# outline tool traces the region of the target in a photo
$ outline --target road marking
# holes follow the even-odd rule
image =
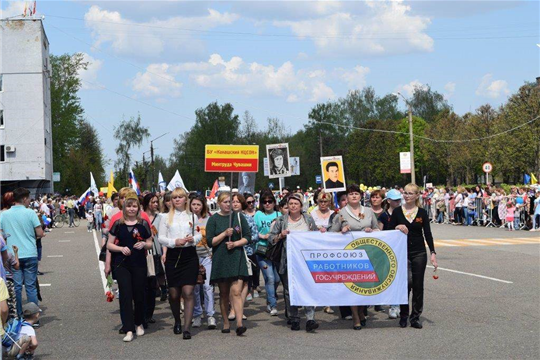
[[[70,232],[63,232],[66,234],[73,234],[76,232],[72,231],[68,231]]]
[[[51,258],[61,258],[64,256],[62,255],[49,255],[46,257]]]
[[[513,282],[511,281],[504,280],[490,277],[482,275],[465,272],[444,268],[438,267],[438,270],[451,272],[470,276],[486,279],[490,280],[504,283],[509,284],[513,284]],[[429,268],[433,268],[433,266],[426,266]]]
[[[60,243],[71,242],[71,240],[59,240]]]
[[[443,246],[456,247],[460,245],[458,245],[445,242],[443,242],[444,240],[440,241],[442,240],[438,240],[434,242],[435,244],[435,245],[439,246]]]
[[[528,238],[498,238],[476,239],[438,239],[434,241],[436,246],[452,246],[456,247],[463,246],[487,246],[512,245],[535,244],[540,244],[540,238],[534,237]]]
[[[107,287],[107,279],[105,278],[104,267],[104,262],[100,261],[99,260],[99,255],[101,251],[101,247],[99,244],[98,239],[96,235],[96,231],[92,229],[96,251],[99,270],[102,282],[104,293],[108,292]]]
[[[50,282],[49,284],[41,284],[40,282],[39,286],[42,287],[50,287],[51,286]]]

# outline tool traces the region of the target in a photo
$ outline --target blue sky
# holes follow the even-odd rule
[[[37,1],[37,14],[45,16],[44,25],[54,54],[84,52],[91,63],[89,70],[81,74],[84,87],[80,94],[88,119],[98,130],[110,169],[116,159],[112,132],[123,116],[127,118],[140,112],[144,125],[149,127],[153,137],[170,132],[155,143],[156,153],[168,158],[173,148],[173,140],[193,126],[195,110],[214,101],[232,103],[239,115],[248,109],[262,128],[268,117],[276,117],[284,121],[291,131],[296,131],[306,122],[309,111],[316,103],[345,96],[349,90],[373,86],[379,95],[399,91],[407,96],[415,86],[428,85],[444,94],[459,115],[486,103],[498,106],[525,81],[533,81],[539,75],[539,3],[535,1],[330,1],[323,2],[291,1],[166,2],[150,1]],[[1,1],[2,17],[21,13],[25,3]],[[140,161],[149,144],[134,152],[134,157]]]

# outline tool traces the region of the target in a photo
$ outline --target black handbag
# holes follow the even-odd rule
[[[277,263],[281,262],[282,252],[284,244],[285,239],[281,239],[281,240],[272,245],[270,243],[266,254],[266,258],[271,261]]]
[[[107,245],[108,239],[107,239],[104,244],[100,251],[99,257],[99,261],[105,262],[106,260]]]
[[[268,246],[260,243],[257,243],[255,250],[255,255],[257,255],[261,257],[266,258],[268,249]]]

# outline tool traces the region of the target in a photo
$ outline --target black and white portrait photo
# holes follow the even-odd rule
[[[240,172],[239,175],[238,188],[238,192],[243,195],[247,193],[252,194],[256,193],[255,192],[255,181],[256,173],[252,172]]]
[[[290,177],[289,148],[288,143],[283,144],[277,144],[267,145],[267,155],[269,163],[269,178]]]

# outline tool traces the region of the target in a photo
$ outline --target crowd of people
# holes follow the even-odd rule
[[[244,309],[246,302],[265,294],[267,316],[278,316],[278,288],[281,284],[287,324],[294,332],[301,329],[300,308],[290,304],[286,244],[289,231],[309,231],[332,232],[400,230],[408,236],[408,286],[411,297],[410,304],[376,305],[372,311],[385,312],[402,327],[422,328],[424,275],[428,260],[437,268],[437,259],[430,227],[432,223],[485,226],[490,224],[517,230],[525,226],[534,232],[540,225],[540,188],[513,188],[508,195],[500,188],[486,187],[430,188],[423,190],[413,184],[392,189],[374,188],[364,190],[353,183],[344,192],[330,193],[320,189],[313,192],[284,188],[277,194],[267,188],[255,194],[222,191],[217,194],[217,211],[210,211],[207,198],[201,194],[178,188],[171,192],[145,192],[140,196],[131,188],[123,188],[109,198],[97,195],[80,204],[76,198],[47,196],[33,200],[26,189],[19,189],[3,195],[0,219],[2,258],[0,288],[0,308],[2,312],[2,325],[20,319],[25,330],[15,335],[12,346],[5,348],[7,353],[20,358],[31,357],[37,345],[34,328],[39,327],[39,295],[38,266],[41,255],[41,238],[54,227],[55,214],[68,213],[71,227],[74,216],[87,219],[88,231],[96,231],[101,234],[106,274],[117,282],[122,339],[127,343],[145,334],[145,329],[155,323],[154,314],[157,299],[168,301],[174,322],[173,331],[187,340],[192,338],[191,329],[201,327],[205,318],[208,329],[220,328],[223,334],[231,333],[231,322],[235,322],[235,332],[239,337],[246,333]],[[357,331],[367,326],[368,306],[340,306],[339,317],[352,321],[352,328]],[[306,317],[305,330],[311,332],[317,329],[316,308],[306,306],[303,310]],[[221,325],[216,314],[214,293],[219,291]],[[335,309],[326,305],[322,311],[333,315]],[[23,305],[22,294],[23,284],[26,290],[27,303]],[[4,301],[8,311],[4,314]]]

